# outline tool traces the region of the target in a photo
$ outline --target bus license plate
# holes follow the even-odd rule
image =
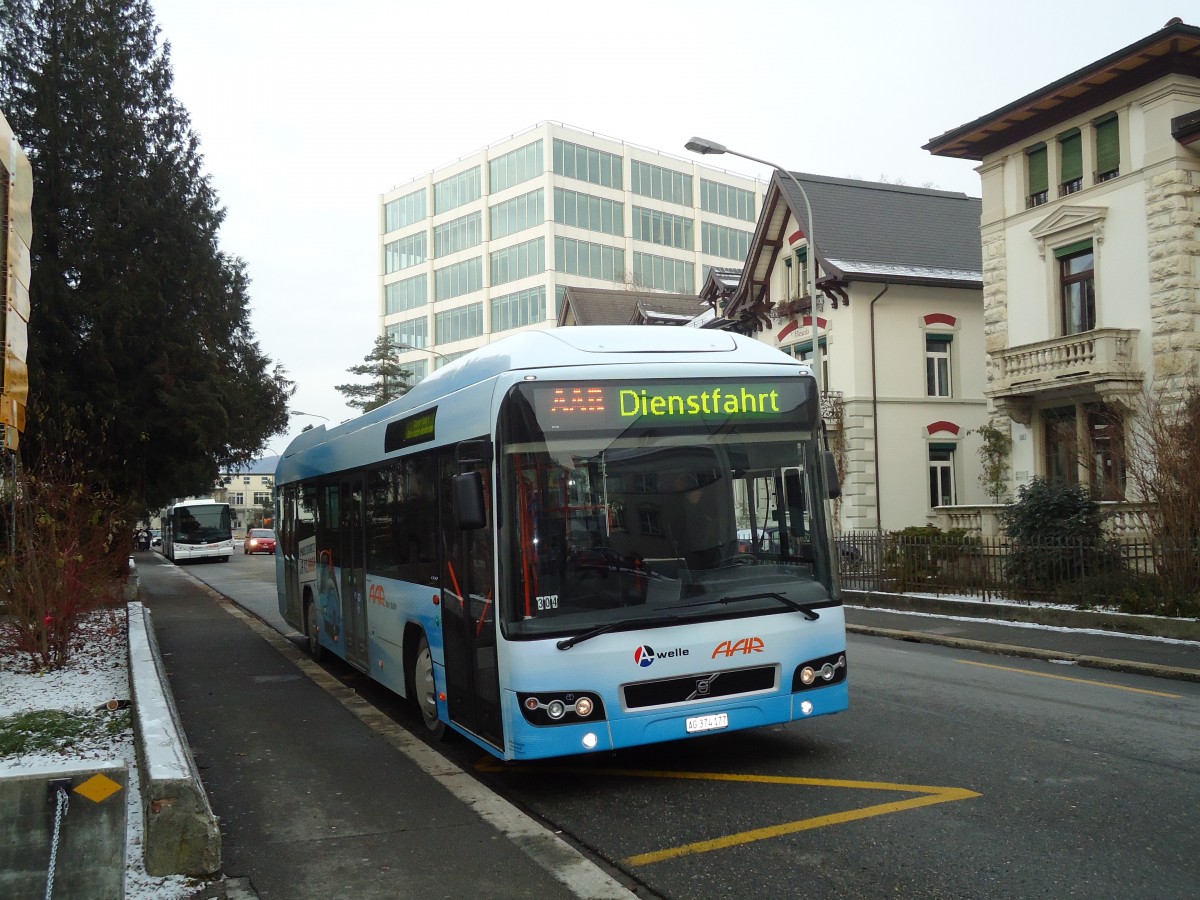
[[[694,733],[722,729],[728,727],[729,721],[727,713],[714,714],[686,718],[685,728],[688,733]]]

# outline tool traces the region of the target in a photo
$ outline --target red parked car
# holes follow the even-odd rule
[[[246,536],[244,543],[244,554],[251,554],[260,552],[274,554],[276,549],[276,536],[274,531],[269,529],[250,529]]]

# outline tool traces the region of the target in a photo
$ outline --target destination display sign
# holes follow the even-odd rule
[[[385,431],[384,448],[386,453],[434,440],[437,406],[430,410],[389,423]]]
[[[547,432],[610,429],[623,430],[631,425],[679,427],[725,425],[745,422],[763,425],[778,424],[793,427],[811,427],[816,415],[811,379],[796,377],[791,379],[706,379],[702,381],[582,382],[525,384],[520,387],[530,401],[542,429]]]

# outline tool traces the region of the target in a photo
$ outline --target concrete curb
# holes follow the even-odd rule
[[[153,876],[174,875],[209,876],[220,870],[221,835],[181,725],[153,629],[149,610],[140,602],[128,603],[129,669],[145,828],[144,851],[146,872]]]

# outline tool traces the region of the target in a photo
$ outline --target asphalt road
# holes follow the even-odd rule
[[[676,898],[839,896],[844,897],[1192,897],[1200,878],[1200,685],[870,637],[850,636],[851,711],[781,728],[721,735],[607,755],[533,764],[497,764],[463,739],[438,745],[448,758],[591,853],[628,873],[655,895]],[[190,566],[189,571],[288,634],[274,607],[274,558],[235,556],[231,563]],[[348,668],[335,663],[330,670],[414,733],[421,727],[404,705]]]

